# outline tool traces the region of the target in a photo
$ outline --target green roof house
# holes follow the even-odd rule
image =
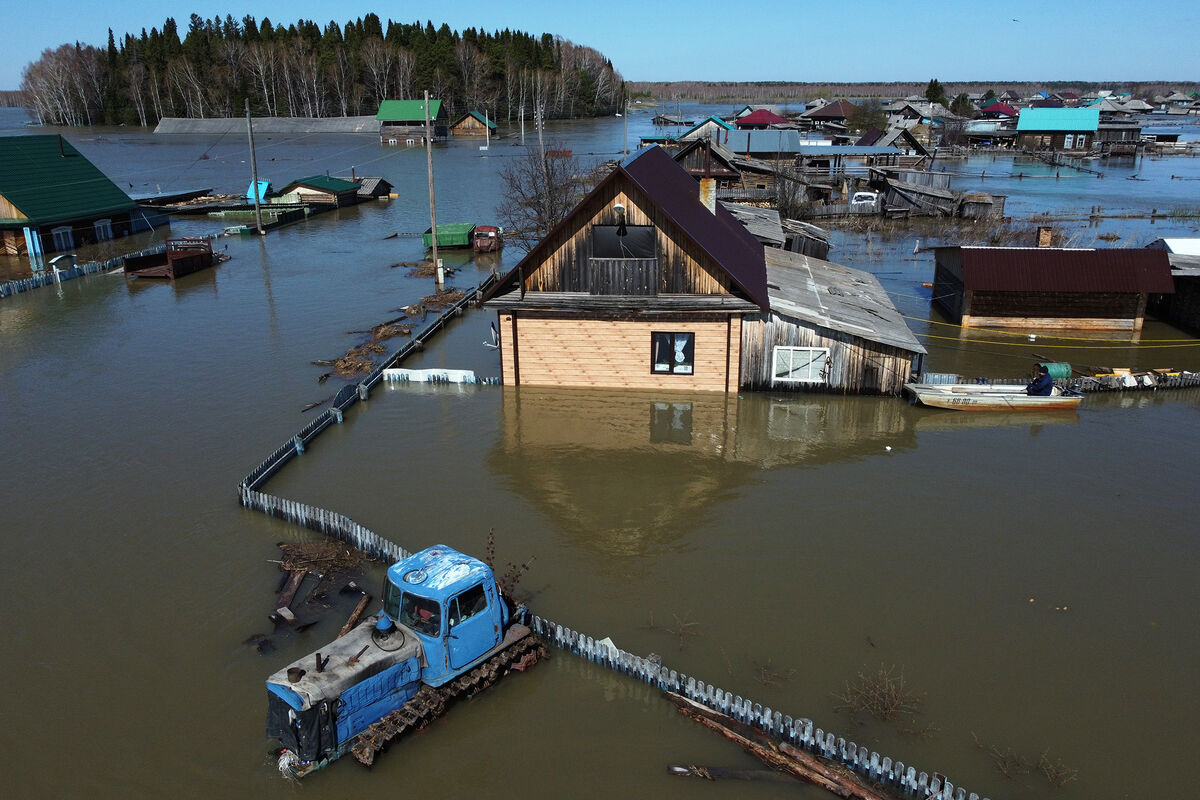
[[[333,205],[340,207],[352,205],[360,201],[358,195],[360,186],[357,182],[321,175],[317,175],[292,181],[279,192],[280,197],[289,202],[294,202]]]
[[[424,100],[383,100],[375,118],[380,122],[380,135],[382,144],[401,145],[424,144],[426,107]],[[428,105],[432,141],[444,141],[448,134],[445,111],[440,100],[430,100]]]
[[[125,236],[151,227],[150,221],[137,204],[67,141],[58,135],[0,136],[0,252],[16,255],[72,250],[81,245]]]

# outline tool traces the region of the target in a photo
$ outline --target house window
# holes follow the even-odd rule
[[[55,250],[61,251],[74,249],[75,245],[71,226],[60,226],[51,230]]]
[[[1081,134],[1076,137],[1076,149],[1084,149],[1086,146],[1086,135]]]
[[[106,218],[94,221],[93,225],[96,241],[100,242],[112,240],[113,236],[111,224],[111,219]]]
[[[829,352],[828,348],[815,348],[776,346],[773,352],[773,383],[825,383]]]
[[[694,369],[695,333],[652,332],[652,373],[661,374],[692,374]]]
[[[1074,138],[1072,134],[1066,134],[1064,140],[1064,149],[1068,150],[1073,148]]]
[[[592,257],[607,259],[654,259],[656,255],[656,242],[654,226],[644,226],[622,225],[617,226],[603,225],[593,225],[592,230]]]

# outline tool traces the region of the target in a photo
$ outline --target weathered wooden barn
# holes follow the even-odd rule
[[[873,274],[796,253],[767,247],[765,254],[770,312],[747,316],[743,323],[741,374],[745,388],[758,389],[896,395],[919,369],[926,349],[918,342]]]
[[[162,214],[144,214],[137,204],[60,135],[0,136],[0,253],[11,255],[38,254],[75,249],[81,245],[124,237],[162,223]]]
[[[1155,240],[1147,247],[1166,252],[1171,266],[1171,276],[1176,290],[1173,294],[1151,294],[1149,306],[1152,312],[1161,319],[1190,332],[1200,334],[1200,238],[1168,238]]]
[[[488,118],[485,113],[470,110],[449,127],[451,134],[457,136],[471,136],[486,137],[488,133],[495,134],[497,130],[497,124]]]
[[[486,307],[497,309],[503,384],[725,391],[738,390],[742,315],[769,308],[763,248],[723,206],[701,204],[698,183],[657,146],[640,150],[620,164],[483,299]]]
[[[426,134],[426,109],[424,100],[383,100],[375,118],[380,122],[380,136],[382,144],[397,145],[410,145],[423,144]],[[445,111],[440,100],[430,100],[428,111],[430,126],[430,138],[434,141],[444,141],[448,134]]]
[[[279,197],[282,201],[292,203],[307,203],[333,205],[340,207],[353,205],[360,201],[359,192],[361,187],[357,182],[321,175],[317,175],[295,180],[285,186],[279,193]]]
[[[1008,327],[1045,329],[1142,330],[1149,293],[1174,293],[1167,254],[1165,250],[961,247],[936,247],[933,304],[946,316],[965,327]]]
[[[1020,112],[1017,123],[1017,147],[1025,150],[1086,151],[1094,145],[1099,125],[1099,110],[1094,108],[1026,108]]]

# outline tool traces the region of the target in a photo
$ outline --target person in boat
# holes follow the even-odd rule
[[[1027,396],[1051,396],[1054,386],[1053,380],[1045,364],[1038,364],[1036,368],[1036,374],[1034,379],[1026,387]]]

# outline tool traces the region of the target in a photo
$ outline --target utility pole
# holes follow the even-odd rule
[[[260,196],[253,131],[249,102],[248,97],[245,101],[245,108],[247,121],[252,179],[252,191],[254,203],[256,229],[259,236],[264,234],[261,215]]]
[[[432,258],[435,268],[435,284],[439,289],[443,283],[443,273],[441,263],[438,257],[438,246],[432,152],[432,136],[429,107],[429,92],[425,89],[424,94],[425,126],[425,139],[427,159],[428,179],[431,226]]]

